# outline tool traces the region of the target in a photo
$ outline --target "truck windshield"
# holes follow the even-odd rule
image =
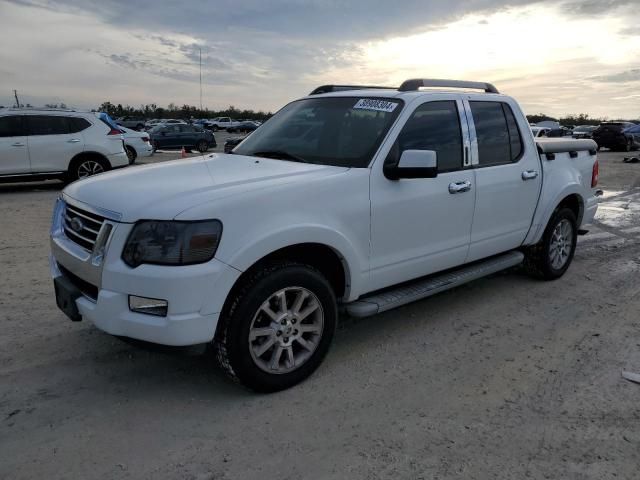
[[[233,153],[242,155],[257,156],[293,161],[346,167],[367,168],[387,132],[402,109],[403,103],[400,99],[384,98],[341,97],[325,97],[323,98],[308,98],[290,103],[282,109],[248,137]]]

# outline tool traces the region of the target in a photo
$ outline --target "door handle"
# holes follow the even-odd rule
[[[528,170],[522,172],[522,176],[521,176],[523,181],[531,180],[537,178],[538,174],[538,172],[534,170]]]
[[[21,142],[16,142],[11,145],[15,147],[20,147],[25,146],[25,144]]]
[[[456,182],[450,183],[448,188],[450,194],[455,194],[469,191],[471,188],[471,182],[467,181],[463,181],[459,182]]]
[[[71,139],[66,142],[68,143],[78,143],[81,141],[78,139]]]

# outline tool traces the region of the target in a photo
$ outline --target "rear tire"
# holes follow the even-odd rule
[[[134,164],[137,157],[137,153],[135,149],[129,146],[126,146],[125,148],[127,156],[129,160],[130,165]]]
[[[560,208],[553,213],[540,242],[528,249],[525,253],[525,269],[533,276],[547,280],[554,280],[561,277],[567,271],[574,257],[577,239],[577,220],[572,210],[568,208]]]
[[[221,316],[214,344],[218,362],[232,379],[255,391],[262,392],[272,392],[288,388],[300,382],[312,374],[322,361],[328,350],[334,334],[338,315],[335,295],[326,278],[311,266],[287,261],[281,261],[266,265],[246,279],[231,297]]]
[[[83,156],[72,161],[67,174],[70,182],[105,172],[111,168],[107,161],[96,156]]]

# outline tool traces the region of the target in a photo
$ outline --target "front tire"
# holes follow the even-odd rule
[[[328,350],[334,334],[338,316],[336,299],[332,288],[324,276],[311,266],[292,262],[271,263],[253,274],[236,290],[221,317],[214,345],[219,363],[231,378],[251,389],[260,392],[272,392],[288,388],[307,378],[320,365]]]
[[[525,268],[531,275],[547,280],[554,280],[561,277],[568,269],[573,259],[577,241],[577,220],[572,210],[568,208],[562,208],[555,211],[546,228],[541,241],[526,252],[525,261]]]

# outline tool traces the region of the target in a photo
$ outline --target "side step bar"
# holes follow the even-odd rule
[[[455,270],[421,279],[394,289],[368,295],[345,305],[346,312],[353,317],[366,317],[392,309],[430,296],[480,278],[520,264],[524,261],[524,253],[517,251],[511,251],[471,265],[463,266]]]

